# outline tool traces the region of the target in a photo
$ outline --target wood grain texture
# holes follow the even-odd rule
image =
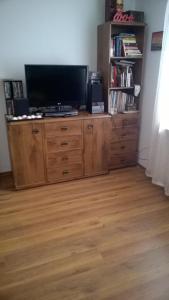
[[[104,165],[108,155],[107,150],[108,138],[109,134],[105,130],[106,124],[108,124],[110,120],[110,116],[107,114],[93,115],[86,113],[80,113],[77,117],[65,119],[63,118],[45,119],[32,122],[28,121],[24,121],[20,123],[15,122],[11,122],[8,124],[9,140],[11,151],[11,156],[13,163],[13,168],[14,180],[16,188],[19,189],[46,184],[65,181],[88,176],[92,176],[102,174],[108,171],[108,165]],[[95,124],[92,139],[88,140],[86,145],[84,148],[84,122]],[[84,174],[84,164],[88,165],[92,172]],[[86,156],[86,149],[90,148],[89,142],[91,142],[92,151]]]
[[[108,167],[107,152],[106,133],[108,126],[105,125],[108,125],[109,120],[101,119],[95,119],[93,120],[85,120],[84,123],[84,172],[85,176],[90,176],[102,174],[108,172]]]
[[[112,128],[115,129],[117,128],[132,127],[130,126],[137,127],[138,129],[139,125],[139,118],[140,114],[138,113],[130,113],[132,114],[128,113],[130,114],[116,114],[112,116],[111,120],[112,124]]]
[[[82,162],[80,163],[74,163],[70,164],[70,163],[59,165],[57,166],[55,165],[48,167],[47,171],[47,175],[48,181],[49,183],[65,181],[83,177],[83,166]]]
[[[45,176],[44,157],[44,150],[43,152],[44,144],[44,137],[43,133],[44,133],[43,125],[39,123],[33,123],[35,122],[29,123],[25,124],[17,123],[17,125],[8,127],[8,131],[9,143],[11,155],[14,176],[15,182],[16,187],[20,187],[44,184],[46,180]]]
[[[84,177],[83,166],[83,121],[79,120],[72,121],[66,120],[61,119],[60,122],[53,123],[49,123],[45,124],[46,157],[47,179],[48,183],[60,182]]]
[[[52,123],[45,124],[46,137],[53,137],[60,136],[62,137],[66,135],[66,136],[71,135],[78,135],[78,136],[82,134],[82,121],[78,120],[72,121],[63,121],[61,118],[60,122]]]
[[[11,187],[7,188],[8,180],[0,183],[0,259],[0,300],[6,300],[119,300],[168,300],[169,287],[169,201],[164,195],[162,189],[152,185],[150,180],[146,178],[142,169],[137,167],[114,171],[108,175],[53,185],[21,191],[13,191]]]
[[[47,154],[54,153],[62,151],[67,151],[71,150],[82,149],[83,147],[83,136],[81,135],[75,135],[77,136],[72,136],[54,137],[47,137],[46,141],[47,147]]]
[[[110,128],[109,130],[110,134],[109,141],[109,169],[111,170],[123,167],[135,165],[137,164],[137,153],[138,143],[139,121],[139,113],[133,113],[129,114],[119,114],[112,116],[111,120],[109,123]]]

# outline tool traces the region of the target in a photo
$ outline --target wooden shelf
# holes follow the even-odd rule
[[[143,56],[130,56],[126,57],[122,56],[120,57],[110,57],[110,60],[119,60],[123,59],[124,60],[139,60],[143,59]]]
[[[133,101],[134,85],[136,83],[142,86],[142,70],[144,58],[144,53],[145,49],[144,45],[145,37],[145,30],[146,24],[134,22],[130,23],[124,23],[110,22],[110,21],[98,26],[98,46],[97,69],[98,71],[102,72],[104,78],[103,82],[105,101],[105,108],[110,114],[114,109],[115,105],[120,112],[120,106],[116,105],[115,100],[119,101],[118,97],[112,97],[115,91],[117,94],[121,91],[131,96],[131,100]],[[136,111],[131,112],[125,112],[112,115],[111,130],[111,135],[109,138],[111,145],[108,166],[110,170],[116,168],[127,167],[137,161],[137,147],[139,132],[139,128],[140,112]],[[135,35],[138,46],[141,52],[140,56],[133,53],[126,57],[122,56],[123,52],[119,52],[119,56],[111,56],[116,53],[111,52],[112,42],[112,37],[123,33],[130,33]],[[134,82],[130,82],[131,87],[120,87],[121,81],[119,80],[120,74],[114,74],[114,70],[112,70],[112,66],[121,60],[126,60],[126,64],[130,61],[134,63],[133,70],[133,78]],[[140,102],[139,96],[135,101],[135,106],[132,107],[139,110]],[[112,80],[116,75],[119,76],[114,82]],[[130,101],[128,96],[126,100],[122,96],[122,100]],[[122,109],[126,109],[122,101]],[[114,87],[113,83],[118,85]]]
[[[126,22],[110,22],[111,25],[116,26],[124,26],[128,27],[126,26],[131,27],[144,27],[147,25],[145,23],[139,22],[134,22],[130,23]]]
[[[110,87],[109,90],[130,90],[134,89],[134,87]]]

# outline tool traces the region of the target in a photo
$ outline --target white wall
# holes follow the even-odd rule
[[[136,6],[136,0],[124,0],[124,9],[127,10],[135,10]]]
[[[152,124],[153,114],[153,108],[155,100],[156,90],[158,78],[161,51],[151,51],[151,42],[152,32],[160,31],[163,30],[165,11],[167,0],[145,0],[139,1],[141,0],[136,0],[136,10],[141,10],[145,11],[145,20],[148,25],[147,28],[146,51],[145,63],[144,74],[144,78],[142,96],[142,110],[141,131],[140,138],[139,151],[140,161],[139,159],[140,164],[146,167],[147,163],[148,154],[149,148],[149,143],[151,135]]]
[[[0,78],[24,79],[24,64],[86,64],[90,66],[90,69],[96,69],[97,51],[97,25],[104,22],[104,0],[14,0],[0,0],[0,37],[1,41],[0,52]],[[6,144],[6,137],[4,131],[4,125],[3,116],[4,112],[3,105],[1,102],[0,109],[0,158],[0,172],[4,172],[10,170],[8,150]]]

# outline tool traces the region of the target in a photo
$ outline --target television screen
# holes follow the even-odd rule
[[[25,65],[25,69],[27,92],[27,96],[29,100],[30,107],[34,107],[38,108],[43,107],[57,106],[59,102],[63,106],[69,105],[74,107],[78,107],[86,104],[87,90],[88,67],[76,65],[77,66],[67,65]]]

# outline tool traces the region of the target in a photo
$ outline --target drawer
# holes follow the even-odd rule
[[[71,164],[64,167],[65,166],[60,166],[59,168],[55,168],[55,166],[48,168],[47,173],[48,182],[66,181],[69,180],[77,178],[79,178],[83,177],[83,165],[79,163],[80,164]]]
[[[65,151],[77,149],[82,149],[82,136],[66,136],[64,137],[48,137],[47,140],[47,154],[49,153],[53,153],[61,151]]]
[[[119,114],[112,116],[112,128],[128,127],[132,126],[134,127],[138,127],[139,123],[139,114],[137,113],[130,113],[128,114]]]
[[[137,140],[138,136],[138,129],[133,127],[127,127],[129,128],[125,127],[127,128],[120,128],[112,130],[111,137],[111,143],[114,142],[116,142],[128,140]]]
[[[111,154],[109,155],[117,155],[121,154],[123,155],[125,153],[135,153],[137,150],[137,140],[125,141],[121,140],[123,141],[121,141],[114,143],[112,142],[110,146],[110,152]]]
[[[50,153],[48,154],[47,163],[48,168],[52,168],[54,166],[58,167],[59,166],[67,166],[68,164],[81,163],[82,163],[82,151],[80,150],[76,150],[74,151],[70,151],[66,152],[64,151],[56,153]]]
[[[81,135],[82,133],[82,121],[78,120],[76,121],[59,121],[55,123],[51,123],[45,124],[45,127],[46,137],[65,136],[76,135]]]
[[[135,152],[133,153],[125,153],[123,156],[122,154],[116,155],[112,155],[110,158],[109,165],[109,169],[114,169],[123,167],[132,166],[136,165],[137,163],[137,153]]]

